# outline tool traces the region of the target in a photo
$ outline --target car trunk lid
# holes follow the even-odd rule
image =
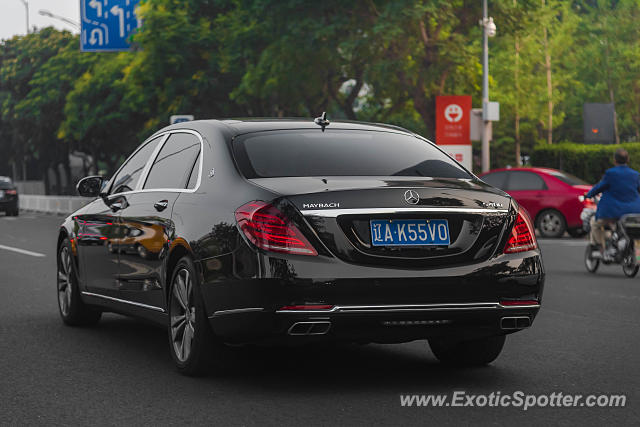
[[[416,268],[436,267],[477,262],[486,259],[494,253],[497,243],[501,241],[508,218],[510,199],[506,194],[478,181],[467,179],[440,179],[409,177],[289,177],[285,178],[263,178],[249,180],[255,184],[284,196],[303,214],[309,226],[331,253],[346,261],[364,265]],[[444,219],[448,223],[448,244],[412,245],[373,245],[371,221],[380,221],[401,227],[401,223],[431,224],[442,223]]]

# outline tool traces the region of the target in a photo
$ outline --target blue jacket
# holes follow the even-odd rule
[[[596,218],[617,219],[625,214],[632,213],[640,213],[640,173],[625,165],[619,165],[607,170],[602,180],[589,191],[586,196],[590,198],[602,192],[602,195],[597,207]]]

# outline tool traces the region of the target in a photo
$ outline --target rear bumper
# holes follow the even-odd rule
[[[526,317],[531,324],[541,306],[503,306],[499,302],[509,300],[532,300],[541,301],[545,277],[539,251],[530,251],[517,254],[500,255],[479,264],[424,270],[390,269],[348,264],[339,260],[316,257],[301,257],[275,258],[258,255],[255,269],[247,269],[247,257],[239,257],[246,265],[233,267],[234,255],[199,262],[203,276],[202,292],[210,321],[215,333],[230,342],[256,342],[275,341],[298,342],[329,339],[357,342],[402,342],[445,335],[473,338],[513,332],[521,328],[503,329],[500,322],[503,317]],[[310,326],[310,334],[290,334],[295,323],[329,322],[327,333],[321,333],[326,325]],[[282,310],[284,306],[307,305],[327,305],[329,309],[307,310]],[[253,277],[242,278],[239,270],[253,272]],[[303,331],[302,325],[293,331]]]
[[[272,312],[257,308],[252,311],[227,311],[215,313],[209,318],[216,334],[231,342],[248,343],[264,343],[268,342],[301,343],[325,340],[357,342],[397,343],[443,336],[453,336],[463,339],[471,339],[515,332],[531,325],[538,311],[540,306],[503,307],[498,304],[479,303],[475,304],[459,305],[453,304],[425,306],[343,306],[329,312],[299,313],[278,311]],[[501,321],[506,318],[527,318],[527,326],[514,328]]]
[[[18,198],[14,198],[10,199],[4,199],[0,200],[0,211],[13,210],[17,208],[18,206]]]

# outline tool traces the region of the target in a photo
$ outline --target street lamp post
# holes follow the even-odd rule
[[[23,4],[25,8],[26,24],[26,32],[27,36],[30,32],[29,15],[29,5],[28,0],[20,0]],[[22,179],[26,181],[26,156],[24,156],[22,160]],[[17,167],[15,159],[12,164],[12,171],[14,182],[17,177]],[[15,131],[14,133],[14,143],[15,141]]]
[[[496,28],[493,18],[488,17],[488,11],[487,0],[483,0],[483,19],[480,21],[483,28],[483,91],[482,102],[483,114],[482,151],[481,155],[482,161],[482,171],[487,172],[490,168],[490,143],[492,127],[489,117],[489,71],[488,38],[495,36]]]
[[[48,10],[40,9],[38,13],[43,16],[46,16],[63,22],[73,27],[77,30],[80,30],[80,23],[68,18],[58,15],[54,14]]]
[[[26,27],[27,33],[28,35],[30,31],[29,18],[29,4],[27,0],[20,0],[23,4],[25,8],[26,14]]]

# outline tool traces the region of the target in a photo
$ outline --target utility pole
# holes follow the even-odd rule
[[[29,14],[29,5],[28,0],[20,0],[23,4],[25,8],[26,16],[26,33],[28,34],[30,33]]]
[[[547,129],[547,143],[552,145],[553,139],[553,90],[552,77],[551,62],[550,49],[548,35],[547,23],[545,23],[543,27],[543,38],[545,61],[545,65],[547,85],[548,108]],[[546,8],[546,0],[542,0],[542,7]]]
[[[488,38],[495,35],[496,28],[492,18],[488,18],[488,9],[487,0],[483,0],[483,18],[481,22],[483,29],[483,93],[482,100],[483,116],[482,149],[481,158],[482,156],[482,172],[487,172],[490,168],[490,142],[492,131],[492,125],[488,115],[489,101],[489,65],[488,42]]]
[[[25,8],[26,26],[26,32],[27,36],[30,32],[29,13],[29,5],[28,0],[20,0],[23,4]],[[22,163],[22,177],[23,181],[26,180],[26,158],[23,154]],[[15,159],[12,166],[13,178],[15,182],[17,177],[16,164]],[[14,148],[15,146],[15,132],[14,130]]]
[[[515,93],[514,119],[515,123],[515,154],[516,166],[518,167],[522,166],[520,137],[520,111],[519,107],[520,93],[521,93],[520,88],[519,77],[520,71],[519,67],[520,45],[519,34],[515,33],[515,62],[514,71]],[[517,6],[517,0],[513,0],[514,7]]]

